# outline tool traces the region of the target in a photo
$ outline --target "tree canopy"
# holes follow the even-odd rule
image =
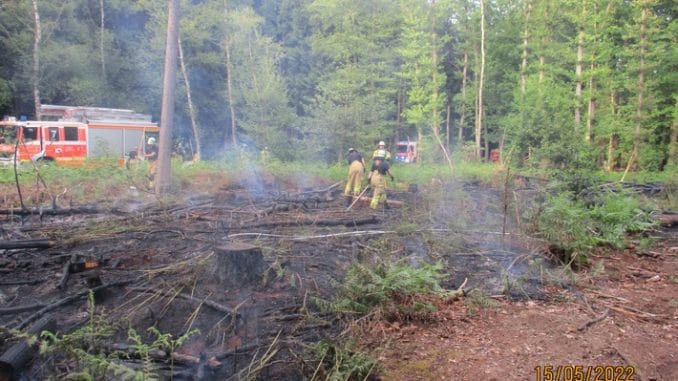
[[[318,160],[329,163],[341,159],[349,146],[368,151],[377,141],[420,140],[424,160],[441,161],[446,152],[469,159],[487,160],[494,149],[524,165],[544,167],[576,167],[661,170],[678,164],[678,35],[675,21],[678,5],[668,0],[574,0],[556,2],[544,0],[230,0],[181,0],[180,37],[186,77],[178,76],[174,136],[186,140],[200,139],[204,157],[218,157],[233,149],[233,141],[258,149],[266,147],[280,160]],[[37,118],[35,102],[69,105],[129,108],[159,117],[166,22],[166,2],[158,0],[58,0],[5,0],[0,5],[0,113]]]

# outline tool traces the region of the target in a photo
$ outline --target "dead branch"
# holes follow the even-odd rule
[[[380,222],[374,215],[369,217],[354,219],[317,220],[286,221],[262,223],[240,226],[238,228],[242,229],[249,228],[272,228],[277,227],[300,226],[348,226],[346,227],[359,226],[369,224],[376,224]]]
[[[239,314],[232,309],[216,302],[210,300],[197,298],[192,296],[188,294],[182,293],[176,294],[148,287],[128,287],[127,289],[131,291],[145,293],[150,293],[166,297],[179,297],[186,300],[190,301],[196,304],[203,304],[217,311],[232,315],[239,316]]]
[[[610,310],[608,307],[601,315],[593,319],[588,321],[578,328],[577,330],[581,332],[585,331],[586,329],[595,324],[602,321],[603,320],[609,315]]]
[[[71,266],[71,264],[75,262],[77,259],[78,255],[76,254],[72,254],[71,258],[67,261],[63,267],[62,272],[62,276],[57,288],[62,289],[64,289],[67,283],[70,276],[71,270],[70,272]]]
[[[393,234],[397,232],[393,231],[372,230],[365,231],[357,231],[336,233],[311,236],[297,236],[262,233],[241,233],[231,234],[226,237],[228,239],[239,237],[271,238],[277,238],[283,240],[287,239],[294,241],[305,241],[309,240],[330,238],[343,237],[368,236],[374,235]]]
[[[46,313],[86,296],[89,295],[90,291],[95,292],[108,288],[121,286],[132,282],[132,280],[124,280],[99,286],[91,289],[87,289],[76,294],[69,296],[51,304],[47,305],[28,317],[18,324],[17,329],[22,329],[32,322],[38,319]]]

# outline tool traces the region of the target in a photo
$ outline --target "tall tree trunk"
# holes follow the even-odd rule
[[[102,79],[105,84],[106,78],[106,74],[105,51],[105,17],[104,4],[104,0],[100,0],[99,4],[100,8],[100,59],[101,71]]]
[[[34,21],[35,24],[33,40],[33,68],[31,81],[32,81],[34,104],[35,114],[36,120],[41,120],[42,116],[41,111],[41,104],[39,87],[40,51],[40,45],[42,36],[41,33],[41,26],[38,8],[37,0],[32,0],[32,5]]]
[[[616,146],[616,140],[614,132],[610,133],[608,148],[608,155],[607,166],[606,171],[610,172],[614,170],[615,162],[614,158]],[[610,110],[613,120],[616,116],[617,109],[616,106],[616,95],[614,89],[610,89]]]
[[[194,139],[196,146],[196,153],[192,160],[200,161],[201,157],[201,148],[200,135],[196,119],[196,111],[192,99],[192,95],[190,83],[185,63],[181,39],[179,36],[178,41],[179,62],[186,90],[188,110]]]
[[[452,163],[450,157],[440,136],[440,111],[438,107],[439,100],[438,71],[438,56],[437,52],[438,38],[435,28],[436,23],[435,4],[435,0],[431,0],[431,43],[432,47],[431,54],[431,64],[432,76],[431,80],[433,85],[431,102],[432,104],[432,128],[434,136],[450,168],[452,168]]]
[[[461,148],[463,141],[463,134],[466,112],[466,97],[468,61],[468,52],[465,48],[464,53],[464,60],[462,74],[462,103],[458,131],[458,143]]]
[[[476,134],[476,156],[477,160],[481,160],[481,139],[483,108],[483,96],[485,61],[485,33],[484,10],[484,0],[480,0],[480,16],[481,20],[480,27],[481,31],[480,50],[481,61],[479,82],[478,87],[478,117],[476,121],[476,126],[475,130]]]
[[[582,74],[584,43],[584,39],[585,35],[584,26],[586,15],[586,0],[582,0],[582,11],[578,29],[577,57],[575,75],[576,73],[575,103],[575,113],[574,118],[575,130],[578,131],[581,125],[582,91]]]
[[[526,5],[525,14],[525,23],[523,37],[523,47],[521,67],[520,69],[521,73],[521,102],[525,95],[526,89],[527,75],[528,53],[529,29],[529,20],[532,8],[532,4],[530,0],[528,0]],[[524,108],[521,104],[521,110]]]
[[[543,6],[543,15],[544,29],[543,34],[541,37],[541,42],[539,60],[539,72],[538,79],[539,83],[543,83],[545,76],[545,50],[548,44],[548,31],[549,27],[548,22],[548,18],[549,14],[548,9],[548,2],[544,2],[542,6]]]
[[[640,47],[639,56],[638,83],[638,95],[636,107],[635,127],[633,141],[633,151],[631,156],[627,165],[626,171],[632,168],[639,158],[641,139],[641,128],[643,120],[643,114],[645,82],[644,76],[645,72],[646,38],[646,25],[648,14],[648,6],[647,1],[643,1],[642,5],[641,14],[639,38],[639,43]]]
[[[179,0],[169,0],[168,5],[168,17],[163,82],[163,90],[159,140],[158,151],[158,172],[157,181],[155,187],[156,194],[164,194],[169,190],[170,182],[170,171],[173,121],[174,115],[176,74],[177,58],[177,47],[179,28]]]
[[[593,122],[595,118],[595,87],[594,80],[596,65],[596,55],[594,51],[591,55],[590,69],[588,85],[588,97],[587,120],[585,137],[585,141],[590,144],[591,144],[593,137]],[[598,32],[597,15],[597,6],[594,0],[593,5],[593,12],[592,14],[594,18],[593,31],[594,40],[593,45],[597,45]]]
[[[237,143],[236,132],[236,125],[237,127],[236,119],[234,101],[232,79],[233,71],[234,73],[232,62],[230,48],[230,36],[227,36],[225,40],[226,68],[227,90],[227,95],[229,106],[230,118],[231,122],[230,135],[231,141],[229,143],[235,147]],[[225,22],[228,22],[228,1],[224,0],[224,8]],[[227,140],[225,146],[229,145]]]

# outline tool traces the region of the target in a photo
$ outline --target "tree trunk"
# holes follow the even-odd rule
[[[478,117],[476,121],[476,156],[477,160],[481,160],[481,139],[483,108],[483,88],[485,64],[485,33],[484,10],[484,0],[480,0],[480,15],[481,21],[480,25],[481,33],[481,38],[480,43],[481,48],[480,52],[481,56],[480,74],[478,88]]]
[[[230,144],[235,147],[237,143],[236,132],[236,125],[237,127],[235,111],[232,80],[233,71],[230,48],[230,36],[226,36],[225,43],[226,65],[227,95],[229,106],[230,117],[231,121],[230,136],[231,139]],[[224,0],[224,14],[225,22],[228,23],[228,1]],[[227,140],[225,146],[229,145]]]
[[[674,166],[678,166],[678,97],[676,103],[674,107],[673,118],[671,129],[669,147],[669,156],[668,161],[669,165]]]
[[[439,119],[440,115],[440,111],[438,108],[438,99],[439,95],[438,82],[438,77],[437,34],[435,30],[436,19],[435,16],[435,0],[430,0],[431,8],[431,66],[431,79],[433,87],[431,97],[431,115],[432,121],[431,125],[434,136],[441,146],[442,146],[442,142],[440,138],[440,123]]]
[[[538,79],[539,83],[543,83],[545,76],[545,50],[548,43],[548,8],[548,2],[543,2],[543,15],[544,29],[543,34],[541,37],[541,42],[539,60],[539,74]]]
[[[159,138],[158,153],[158,172],[157,181],[155,187],[156,194],[164,194],[169,190],[170,182],[170,171],[173,121],[174,115],[176,74],[177,58],[177,47],[179,27],[179,0],[169,0],[168,5],[168,17],[163,82],[163,91]]]
[[[41,112],[41,104],[39,86],[39,75],[40,61],[39,63],[41,36],[41,26],[38,8],[37,0],[32,0],[32,6],[35,25],[33,39],[33,60],[32,81],[34,104],[35,114],[36,120],[41,120],[42,117]]]
[[[524,97],[526,91],[527,73],[528,53],[528,49],[529,31],[528,33],[529,20],[532,8],[531,0],[528,0],[526,5],[525,16],[525,22],[523,38],[523,47],[521,67],[521,97],[525,98]],[[521,106],[521,110],[524,108]]]
[[[106,80],[106,75],[105,52],[105,17],[104,4],[104,0],[100,0],[99,4],[100,8],[100,61],[102,77],[104,84]]]
[[[186,68],[182,45],[180,36],[178,39],[178,46],[179,62],[186,89],[187,103],[189,114],[194,140],[196,144],[196,153],[192,160],[200,161],[201,157],[201,148],[200,135],[196,119],[196,111],[192,99],[192,95],[190,83]]]
[[[640,50],[639,53],[638,86],[638,95],[636,107],[635,130],[633,140],[633,151],[627,166],[626,171],[630,170],[634,163],[638,161],[641,141],[641,129],[643,118],[643,106],[645,65],[646,43],[646,25],[648,14],[648,5],[645,0],[642,5],[640,26],[639,39]]]
[[[579,24],[577,50],[577,58],[575,74],[576,74],[575,103],[575,113],[574,118],[575,130],[578,131],[581,125],[581,119],[582,77],[583,56],[584,46],[584,25],[586,14],[586,0],[582,0],[582,10],[581,19]]]
[[[587,143],[591,144],[593,139],[593,123],[595,116],[595,96],[594,79],[596,64],[596,56],[594,51],[591,57],[590,69],[588,85],[588,90],[589,94],[588,98],[587,119],[586,132],[585,139]],[[597,7],[595,1],[593,4],[594,27],[593,33],[594,37],[593,46],[597,45],[598,28],[597,21]]]
[[[468,53],[465,49],[464,54],[464,61],[462,73],[462,102],[460,116],[458,131],[458,143],[461,148],[463,141],[463,132],[465,120],[466,110],[466,93],[467,81],[468,59]]]

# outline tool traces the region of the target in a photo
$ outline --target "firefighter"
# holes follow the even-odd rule
[[[150,137],[147,141],[144,158],[148,161],[148,168],[149,188],[154,188],[154,180],[156,172],[157,166],[158,153],[158,149],[155,137]]]
[[[366,170],[364,160],[361,154],[355,148],[349,148],[347,159],[349,165],[348,178],[344,193],[347,207],[351,205],[353,198],[358,196],[360,193],[362,181]]]
[[[384,204],[384,208],[389,209],[386,199],[386,175],[390,176],[391,181],[394,181],[394,177],[390,172],[390,166],[386,160],[382,157],[376,156],[368,178],[371,188],[373,188],[373,196],[370,205],[371,209],[377,209],[378,205],[383,202]]]
[[[386,160],[384,161],[390,162],[391,158],[391,156],[390,152],[386,150],[384,141],[380,141],[378,145],[378,147],[373,153],[372,158],[373,162],[378,156]]]
[[[261,164],[267,164],[270,160],[271,157],[269,149],[266,145],[261,151],[260,153],[259,160]]]

